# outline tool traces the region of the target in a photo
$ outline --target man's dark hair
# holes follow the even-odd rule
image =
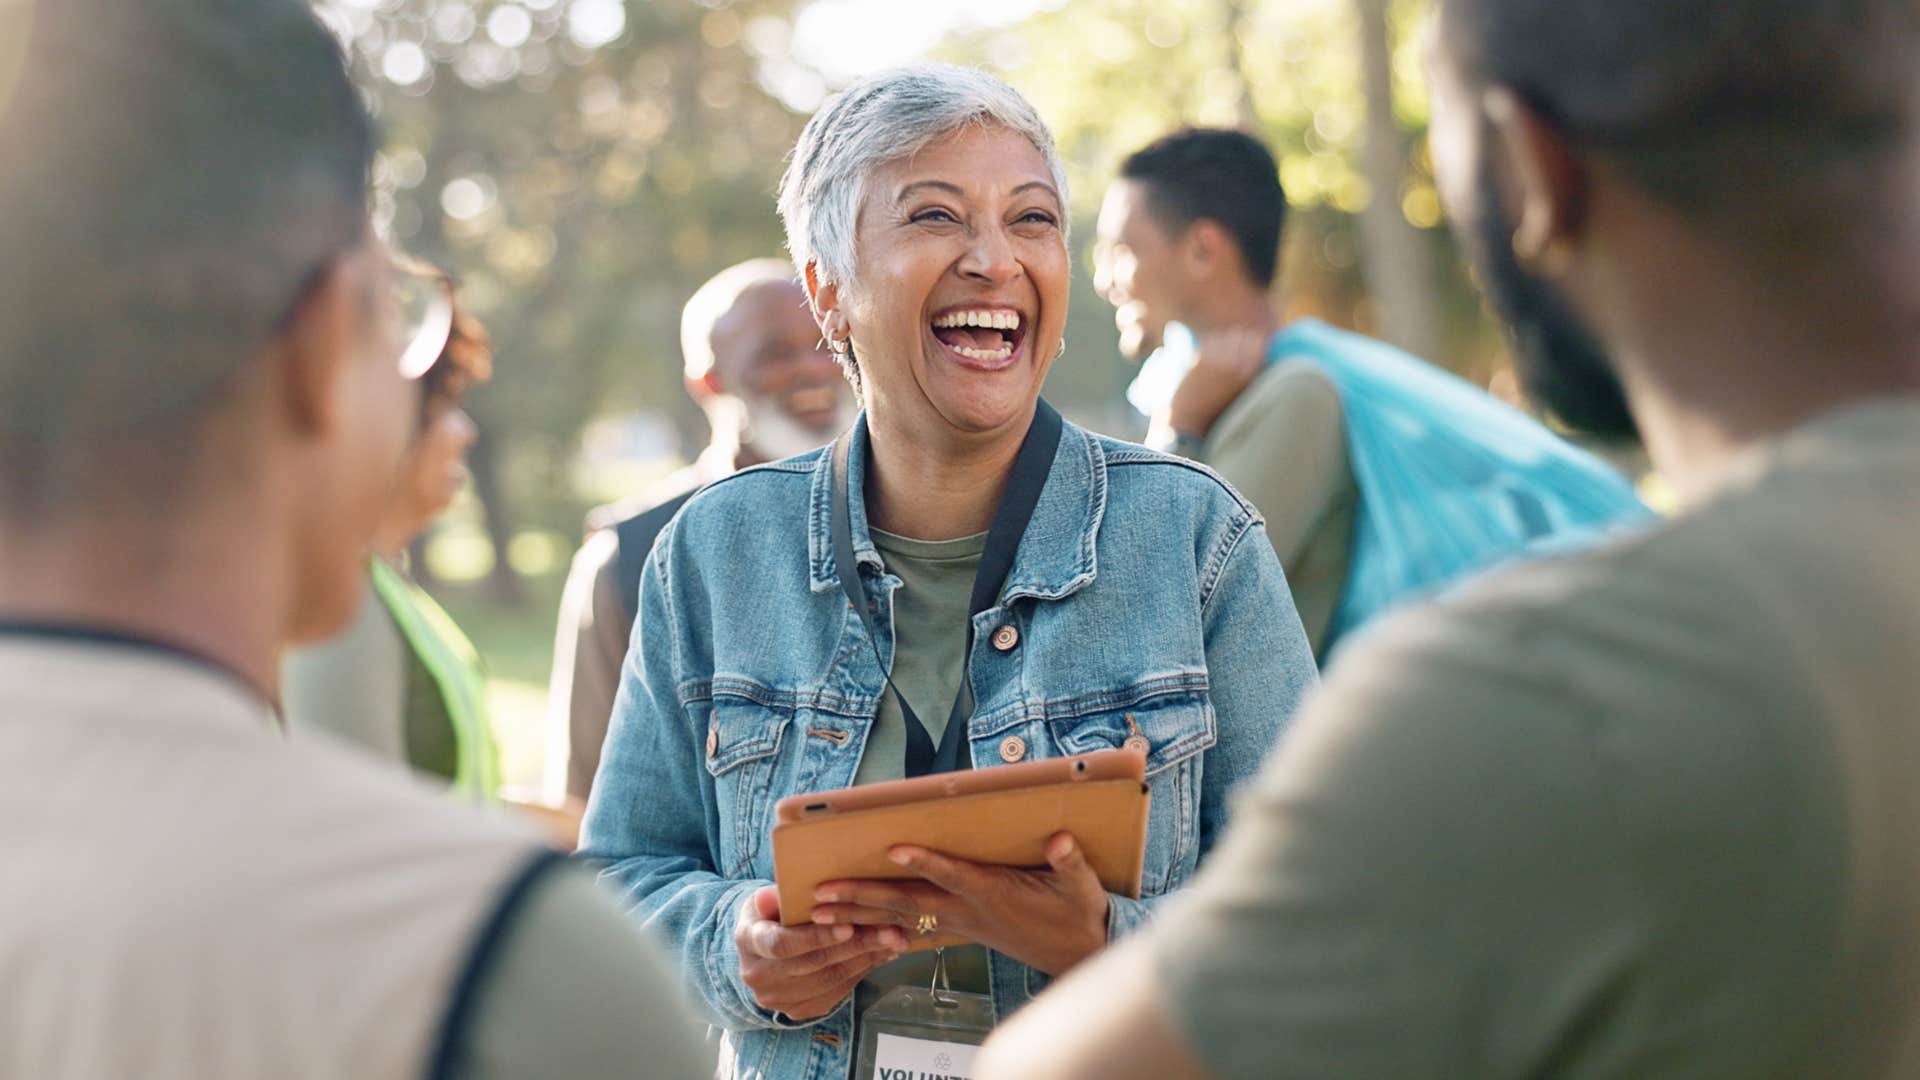
[[[1260,141],[1240,131],[1222,129],[1186,128],[1164,136],[1126,158],[1119,170],[1120,178],[1144,185],[1149,210],[1162,226],[1177,232],[1203,219],[1216,222],[1233,238],[1251,278],[1264,289],[1274,282],[1288,206],[1274,157]]]
[[[340,45],[304,0],[29,0],[0,5],[0,36],[24,31],[26,45],[10,50],[13,71],[0,70],[0,286],[0,451],[42,453],[100,431],[127,431],[193,410],[263,347],[331,258],[356,246],[367,233],[369,173],[374,144],[370,118],[347,73]]]
[[[1855,162],[1895,146],[1910,116],[1914,73],[1920,62],[1920,5],[1910,0],[1442,0],[1442,39],[1470,85],[1510,87],[1577,146],[1607,156],[1655,193],[1696,211],[1772,202],[1784,195],[1814,194],[1808,182],[1830,177],[1833,165]]]

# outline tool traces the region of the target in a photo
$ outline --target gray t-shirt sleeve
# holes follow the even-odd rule
[[[668,1080],[712,1075],[713,1063],[702,1042],[703,1028],[681,1002],[680,981],[651,942],[581,868],[567,865],[542,874],[501,929],[497,955],[482,960],[474,999],[461,1030],[451,1032],[453,1055],[446,1075],[472,1080],[538,1077],[657,1077]]]
[[[1575,701],[1516,649],[1464,646],[1420,632],[1365,639],[1333,671],[1238,809],[1235,825],[1186,897],[1161,919],[1154,950],[1164,1004],[1192,1050],[1221,1077],[1520,1076],[1545,1071],[1562,1039],[1578,1036],[1584,1010],[1604,1007],[1642,932],[1608,778],[1608,754]]]
[[[371,752],[380,760],[404,766],[407,762],[404,717],[406,694],[406,644],[371,584],[366,585],[355,620],[336,637],[320,644],[288,651],[282,660],[282,707],[292,739],[319,731]]]

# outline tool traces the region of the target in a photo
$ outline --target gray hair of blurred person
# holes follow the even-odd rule
[[[1045,159],[1063,204],[1067,199],[1067,179],[1050,130],[1024,97],[996,76],[976,69],[944,64],[918,64],[885,71],[854,84],[821,107],[803,128],[780,185],[778,207],[786,229],[788,250],[802,277],[812,265],[819,285],[856,279],[858,218],[868,180],[880,166],[912,156],[932,143],[972,124],[1000,125],[1027,138]],[[842,355],[850,380],[859,388],[859,368],[850,348]]]
[[[680,327],[685,379],[690,383],[698,383],[712,374],[716,361],[712,346],[712,335],[717,324],[735,305],[743,294],[759,286],[771,284],[798,284],[793,268],[784,261],[773,258],[760,258],[733,265],[721,271],[699,288],[683,307]],[[721,380],[722,392],[731,394],[736,391]]]
[[[0,178],[0,456],[35,463],[28,469],[0,469],[0,511],[26,511],[96,483],[164,499],[172,459],[201,437],[194,420],[270,340],[322,271],[369,236],[368,176],[375,149],[372,124],[348,76],[343,49],[305,0],[41,0],[23,5],[0,2],[0,38],[12,38],[0,69],[0,141],[8,159]],[[113,461],[103,441],[140,448]]]

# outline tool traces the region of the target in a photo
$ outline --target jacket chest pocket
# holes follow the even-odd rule
[[[774,791],[774,775],[784,734],[793,720],[788,713],[749,702],[716,700],[709,713],[705,745],[705,764],[713,783],[717,820],[713,846],[718,871],[726,877],[771,876],[752,872],[770,824],[769,819]]]
[[[1193,872],[1200,856],[1201,792],[1205,752],[1218,742],[1213,708],[1203,692],[1187,692],[1175,697],[1159,697],[1122,709],[1055,722],[1056,736],[1066,751],[1075,754],[1115,748],[1147,750],[1146,774],[1150,791],[1149,824],[1142,883],[1143,896],[1158,896],[1179,887]]]

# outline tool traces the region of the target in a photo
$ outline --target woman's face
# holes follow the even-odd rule
[[[1062,341],[1069,293],[1069,262],[1064,239],[1063,208],[1045,158],[1024,136],[997,125],[971,125],[907,158],[882,167],[869,179],[856,230],[856,262],[852,280],[822,297],[824,310],[836,305],[850,326],[870,414],[878,422],[915,431],[947,429],[964,435],[1023,429]]]

